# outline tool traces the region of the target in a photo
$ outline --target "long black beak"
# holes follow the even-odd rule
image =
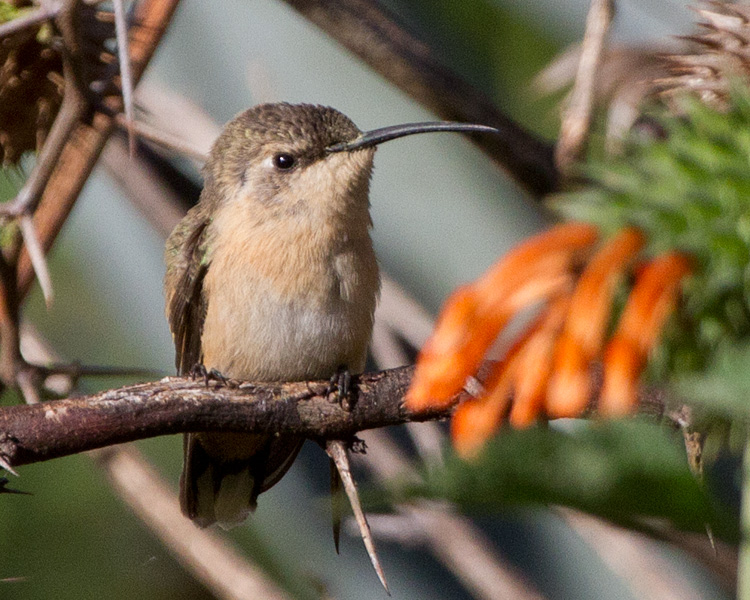
[[[371,147],[390,140],[414,134],[445,131],[452,132],[460,132],[499,133],[498,129],[485,125],[444,121],[442,122],[428,122],[404,124],[386,127],[364,132],[352,141],[338,143],[329,147],[325,150],[330,153],[353,150]]]

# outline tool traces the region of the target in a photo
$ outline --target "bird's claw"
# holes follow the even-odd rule
[[[346,366],[341,365],[331,377],[329,381],[327,392],[328,396],[335,394],[335,398],[344,410],[349,411],[352,405],[351,390],[352,374]]]
[[[207,369],[206,366],[201,363],[196,363],[192,368],[190,372],[190,377],[195,380],[195,379],[202,378],[206,387],[208,387],[210,381],[215,381],[225,386],[229,386],[229,379],[216,369]]]

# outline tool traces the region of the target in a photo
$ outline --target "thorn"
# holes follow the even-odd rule
[[[371,531],[361,505],[355,482],[352,476],[345,442],[338,440],[327,440],[326,445],[326,451],[336,467],[349,500],[365,546],[374,569],[387,594],[391,596],[385,576],[377,555]]]
[[[331,458],[330,463],[330,477],[331,497],[332,519],[332,526],[335,550],[337,554],[340,554],[340,536],[342,516],[343,511],[341,490],[341,478],[335,463]]]
[[[130,65],[130,60],[128,38],[128,30],[124,7],[123,0],[114,0],[113,4],[115,19],[116,38],[118,49],[118,57],[120,68],[120,74],[122,93],[128,136],[130,155],[131,159],[134,156],[136,140],[133,126],[134,120],[133,95],[133,80]]]
[[[19,219],[19,224],[22,236],[28,252],[31,263],[40,285],[45,300],[46,308],[50,308],[54,299],[54,292],[52,282],[43,248],[40,244],[32,218],[29,214],[23,213]]]
[[[13,475],[19,478],[19,474],[13,469],[8,461],[5,456],[1,455],[0,456],[0,467]]]

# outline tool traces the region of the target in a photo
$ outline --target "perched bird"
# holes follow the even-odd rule
[[[331,108],[316,105],[263,104],[243,112],[227,124],[212,149],[204,171],[205,185],[199,201],[173,231],[167,242],[165,287],[167,314],[176,347],[176,368],[183,375],[198,365],[238,380],[287,381],[328,378],[342,368],[358,374],[364,367],[379,287],[379,272],[370,236],[369,187],[376,144],[390,139],[428,131],[497,131],[490,127],[445,122],[394,126],[363,133],[346,116]],[[217,522],[224,527],[238,524],[255,508],[257,496],[275,484],[289,468],[304,441],[298,437],[206,432],[186,435],[180,497],[183,512],[201,527]]]

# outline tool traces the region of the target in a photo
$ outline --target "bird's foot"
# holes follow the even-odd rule
[[[229,386],[229,379],[216,369],[207,369],[206,366],[200,363],[196,363],[192,368],[190,372],[190,377],[195,380],[195,379],[202,378],[206,387],[208,387],[210,381],[215,381],[224,386]]]
[[[351,383],[352,381],[352,375],[348,368],[344,365],[340,365],[330,379],[327,392],[328,396],[335,394],[335,398],[344,410],[349,411],[353,403]]]

